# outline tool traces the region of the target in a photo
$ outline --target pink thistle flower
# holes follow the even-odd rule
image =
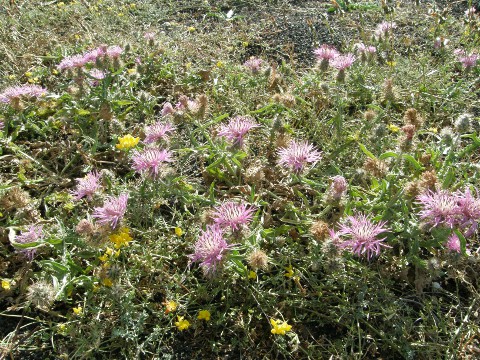
[[[453,52],[455,56],[460,57],[460,56],[464,56],[466,55],[466,51],[462,49],[455,49]]]
[[[456,193],[458,210],[457,211],[460,217],[458,221],[460,228],[468,230],[465,234],[465,237],[469,237],[477,230],[480,219],[480,200],[478,197],[478,191],[477,194],[477,198],[473,197],[469,189],[467,188],[464,193],[458,192]]]
[[[106,224],[110,224],[113,230],[123,218],[126,211],[128,198],[128,194],[123,193],[117,198],[113,197],[109,197],[105,202],[103,207],[96,207],[93,215],[92,216],[97,219],[97,222],[102,225]]]
[[[76,200],[80,200],[82,198],[86,196],[89,200],[91,200],[95,192],[100,188],[100,184],[98,182],[102,174],[95,172],[90,172],[83,178],[77,178],[76,180],[78,184],[75,190],[70,193],[74,195]]]
[[[235,145],[242,147],[245,135],[252,129],[260,126],[254,122],[252,118],[244,116],[236,116],[227,124],[222,125],[219,130],[218,135],[226,138]]]
[[[88,72],[88,75],[94,79],[89,79],[89,84],[92,86],[98,86],[99,84],[99,80],[101,80],[105,78],[106,74],[105,72],[95,68]]]
[[[329,61],[334,59],[335,58],[341,54],[335,49],[335,47],[325,44],[323,44],[318,48],[314,50],[314,55],[319,62],[325,60]]]
[[[344,70],[348,68],[353,64],[356,59],[354,55],[350,53],[349,54],[343,55],[339,55],[330,61],[330,65],[340,71]]]
[[[223,231],[219,226],[215,225],[212,226],[208,225],[206,229],[202,231],[197,241],[194,246],[194,253],[189,256],[192,262],[200,261],[200,265],[206,275],[213,275],[218,269],[227,254],[227,251],[234,246],[229,244],[228,244],[223,235]]]
[[[453,232],[449,237],[445,245],[450,251],[460,253],[461,251],[461,245],[460,240],[457,235]]]
[[[161,113],[162,116],[166,116],[174,113],[175,111],[171,103],[170,102],[166,102],[163,106]]]
[[[65,57],[57,66],[57,67],[60,71],[84,67],[88,60],[86,60],[84,55],[73,55],[71,56]]]
[[[148,173],[155,179],[159,174],[161,170],[165,168],[165,163],[169,162],[173,162],[172,156],[171,152],[167,150],[163,150],[156,148],[148,148],[141,151],[135,151],[132,158],[134,170],[140,173]]]
[[[442,225],[452,228],[457,224],[458,218],[458,197],[445,190],[435,191],[429,191],[418,196],[417,199],[423,208],[419,213],[420,217],[428,224],[435,226]]]
[[[44,238],[43,231],[43,227],[41,226],[31,225],[27,231],[22,231],[21,234],[15,237],[15,242],[21,244],[26,244],[36,242]],[[31,261],[32,261],[36,253],[36,248],[27,248],[25,249],[19,249],[18,251],[23,254]]]
[[[467,69],[467,70],[472,68],[475,67],[477,62],[480,57],[478,54],[474,53],[471,53],[473,54],[462,56],[461,55],[458,59],[460,63],[461,62],[464,68]]]
[[[377,25],[377,27],[375,31],[375,37],[380,40],[381,39],[383,38],[390,32],[394,29],[398,27],[397,26],[395,22],[391,22],[385,21]]]
[[[255,207],[250,207],[244,203],[237,203],[232,201],[228,201],[223,203],[215,208],[212,216],[214,223],[223,228],[230,227],[233,231],[238,230],[243,226],[248,226],[252,219],[253,214],[255,211]]]
[[[464,12],[465,16],[468,18],[472,17],[476,12],[476,8],[472,6],[473,7],[471,7]]]
[[[244,66],[250,70],[253,74],[257,74],[260,70],[263,63],[263,59],[253,58],[248,59],[243,65]]]
[[[337,175],[332,178],[332,182],[330,186],[330,191],[329,191],[331,195],[334,199],[339,199],[344,195],[347,190],[347,184],[346,180],[343,176]]]
[[[154,32],[148,32],[144,33],[144,39],[148,40],[150,41],[155,39],[156,33]]]
[[[83,54],[83,60],[85,63],[95,63],[97,60],[98,59],[104,56],[105,56],[105,52],[103,48],[97,48]]]
[[[168,122],[164,123],[160,122],[158,122],[153,125],[145,127],[145,133],[146,137],[144,141],[144,143],[152,143],[160,139],[165,139],[169,137],[168,133],[169,133],[175,130],[175,128],[172,124]]]
[[[310,163],[313,165],[321,159],[321,153],[315,149],[315,147],[307,142],[302,142],[298,143],[292,140],[288,147],[282,148],[278,151],[279,158],[278,163],[281,166],[287,167],[291,169],[294,173],[301,173],[305,169],[306,165]]]
[[[112,59],[116,59],[123,53],[123,49],[119,46],[115,45],[113,46],[111,46],[106,49],[106,56]]]
[[[382,221],[378,223],[374,223],[371,219],[362,213],[356,215],[347,217],[344,222],[340,224],[340,228],[336,235],[340,238],[345,237],[347,238],[337,245],[340,248],[351,248],[351,251],[358,256],[366,255],[367,259],[371,259],[374,254],[378,256],[382,247],[391,247],[383,243],[385,238],[378,239],[377,236],[384,232],[390,231],[390,229],[385,226],[386,222]]]
[[[38,85],[26,84],[25,85],[10,87],[5,89],[0,95],[0,102],[13,104],[19,101],[22,97],[31,98],[37,98],[43,96],[47,94],[47,90]]]

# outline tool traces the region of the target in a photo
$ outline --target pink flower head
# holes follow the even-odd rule
[[[99,173],[94,172],[90,172],[83,178],[77,178],[76,180],[78,184],[75,190],[70,193],[76,197],[74,198],[78,200],[86,196],[90,200],[93,196],[96,191],[100,188],[100,184],[98,182],[101,176]]]
[[[347,190],[347,184],[346,180],[343,176],[337,175],[332,178],[332,182],[330,186],[330,193],[334,199],[339,199],[344,195]]]
[[[378,223],[374,223],[371,219],[365,215],[360,213],[353,216],[348,216],[343,223],[340,224],[340,228],[336,235],[340,238],[344,238],[344,240],[337,245],[340,248],[350,248],[353,253],[359,256],[366,255],[367,259],[371,259],[374,254],[378,256],[382,247],[391,247],[383,243],[385,238],[378,239],[377,236],[382,233],[391,230],[385,226],[386,222],[382,221]]]
[[[307,164],[312,163],[313,165],[321,159],[321,153],[315,149],[315,147],[307,142],[298,142],[292,141],[287,148],[281,148],[278,152],[279,157],[278,164],[282,166],[290,168],[294,173],[301,173],[305,168]]]
[[[47,90],[38,85],[26,84],[25,85],[10,87],[4,90],[0,95],[0,102],[13,104],[15,101],[19,101],[22,97],[31,98],[37,98],[47,94]]]
[[[115,46],[111,46],[106,49],[106,56],[112,59],[116,59],[123,53],[123,49],[119,46],[117,45],[113,45]]]
[[[83,54],[83,59],[85,63],[94,63],[98,60],[96,59],[103,57],[105,54],[103,48],[97,48]]]
[[[423,208],[419,213],[420,217],[432,226],[444,225],[448,227],[452,228],[457,224],[458,214],[458,198],[453,194],[445,190],[435,191],[429,191],[418,196],[417,199]]]
[[[93,215],[92,216],[98,220],[97,222],[102,225],[106,224],[110,224],[113,229],[116,228],[117,224],[122,220],[126,211],[128,198],[128,194],[123,193],[117,198],[113,197],[109,197],[105,202],[103,207],[96,207]]]
[[[330,61],[330,65],[338,70],[344,70],[348,68],[353,64],[356,59],[354,55],[350,53],[349,53],[345,55],[339,55]]]
[[[469,69],[470,69],[476,66],[477,62],[480,57],[478,54],[474,53],[471,53],[473,54],[462,56],[461,55],[458,59],[462,64],[464,68]]]
[[[474,16],[476,12],[476,8],[472,6],[473,7],[471,7],[464,12],[466,13],[464,13],[466,17],[469,17],[467,18]]]
[[[238,203],[231,201],[227,201],[218,206],[214,208],[214,212],[212,217],[215,223],[222,228],[230,227],[233,231],[238,230],[243,226],[247,226],[251,222],[253,214],[255,211],[255,207],[250,207],[244,203]]]
[[[134,170],[140,173],[147,173],[151,175],[154,179],[158,176],[161,170],[165,168],[165,163],[169,162],[173,162],[172,156],[171,152],[167,150],[163,150],[156,148],[148,148],[141,151],[135,151],[132,158]]]
[[[94,79],[89,79],[89,82],[91,86],[98,86],[99,84],[99,80],[101,80],[105,78],[106,74],[105,72],[100,70],[96,68],[94,68],[88,72],[88,75]]]
[[[146,137],[144,141],[144,143],[148,143],[146,144],[152,143],[160,139],[164,139],[168,138],[169,134],[167,134],[175,130],[175,128],[171,123],[167,122],[163,123],[162,122],[158,122],[153,125],[145,127],[145,133]]]
[[[200,261],[200,265],[203,269],[205,274],[210,275],[214,274],[217,270],[222,261],[226,255],[227,251],[234,245],[229,245],[223,236],[223,230],[217,225],[212,226],[208,225],[206,230],[202,231],[197,241],[194,246],[194,253],[189,256],[192,262]]]
[[[340,55],[338,51],[332,46],[325,44],[323,44],[318,48],[314,50],[314,55],[318,61],[326,60],[327,61],[333,60],[335,58]]]
[[[166,116],[174,113],[175,111],[171,103],[170,102],[166,102],[163,106],[161,113],[162,116]]]
[[[255,74],[259,72],[263,63],[263,60],[256,58],[250,58],[250,59],[246,61],[243,65],[244,66],[250,70],[251,72]]]
[[[4,126],[4,122],[0,120],[0,130],[3,130]]]
[[[466,238],[470,236],[477,230],[478,226],[478,222],[480,222],[480,200],[478,197],[478,191],[477,193],[477,197],[472,196],[469,188],[466,188],[465,192],[456,192],[458,210],[459,220],[458,220],[460,228],[468,231],[465,234]]]
[[[88,59],[86,59],[84,55],[77,54],[79,55],[74,55],[66,57],[57,65],[57,67],[60,71],[84,67],[85,65],[88,61]]]
[[[453,232],[452,233],[449,237],[445,245],[450,251],[460,253],[461,251],[461,245],[460,240],[457,235]]]
[[[44,237],[43,232],[43,226],[31,225],[27,231],[22,231],[21,234],[15,237],[15,242],[21,244],[26,244],[36,242],[40,240]],[[36,248],[27,248],[25,249],[19,249],[18,251],[25,255],[31,262],[36,254]]]
[[[247,132],[254,128],[260,127],[254,122],[252,118],[244,116],[236,116],[227,124],[220,127],[218,134],[218,136],[224,137],[228,139],[232,143],[242,147],[244,138]]]
[[[156,33],[154,32],[148,32],[144,33],[144,39],[148,40],[150,41],[155,39]]]
[[[394,29],[398,27],[397,26],[395,22],[391,22],[385,21],[377,25],[377,27],[375,31],[375,35],[377,39],[380,39],[384,37],[390,32]]]

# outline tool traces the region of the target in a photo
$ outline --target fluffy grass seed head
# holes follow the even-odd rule
[[[255,208],[248,205],[243,202],[239,203],[231,201],[227,201],[216,207],[214,209],[212,216],[214,223],[218,225],[221,229],[230,228],[234,231],[239,229],[243,226],[248,226],[252,219],[253,213],[255,212]]]
[[[110,224],[112,228],[116,228],[118,224],[123,218],[126,211],[128,198],[128,194],[123,193],[118,197],[109,197],[105,202],[103,207],[96,207],[93,215],[92,216],[97,219],[97,222],[101,225]]]
[[[386,222],[382,221],[378,223],[374,223],[371,218],[363,214],[359,213],[352,216],[348,216],[340,225],[339,229],[334,236],[339,239],[338,247],[343,249],[348,248],[355,254],[358,256],[365,256],[370,260],[374,255],[379,256],[382,247],[391,247],[382,242],[386,239],[384,238],[379,239],[377,236],[382,233],[389,231],[389,228],[385,227]]]
[[[259,269],[264,269],[264,270],[268,268],[268,258],[267,254],[263,251],[259,249],[256,249],[250,253],[248,257],[248,263],[252,269],[256,270]]]
[[[281,148],[278,152],[279,158],[278,165],[289,168],[291,170],[295,173],[298,174],[303,172],[308,164],[312,164],[313,165],[321,159],[321,153],[315,149],[315,147],[307,142],[301,142],[291,141],[289,145],[285,148]]]

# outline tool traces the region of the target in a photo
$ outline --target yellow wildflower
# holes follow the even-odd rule
[[[189,31],[187,32],[193,32],[197,29],[195,27],[191,26],[190,27],[189,26],[187,30]]]
[[[273,327],[271,330],[272,335],[273,334],[284,335],[287,333],[285,332],[291,331],[292,326],[288,324],[285,321],[270,319],[270,322]]]
[[[132,69],[127,69],[127,71],[129,75],[133,75],[137,74],[137,69],[135,68],[130,68]]]
[[[3,281],[2,279],[1,285],[3,289],[7,291],[11,289],[11,281],[6,279],[4,279]]]
[[[165,314],[169,314],[171,312],[175,312],[178,306],[178,302],[177,304],[174,300],[170,300],[163,303],[166,307]]]
[[[130,231],[129,229],[124,227],[119,230],[119,232],[110,235],[109,237],[110,241],[114,243],[114,245],[115,249],[119,249],[125,246],[128,246],[128,243],[134,239],[130,236]]]
[[[126,150],[127,150],[136,146],[138,143],[140,139],[139,137],[134,138],[132,135],[128,134],[123,137],[119,138],[118,141],[119,142],[116,146],[117,149]]]
[[[201,310],[198,315],[197,318],[197,319],[201,320],[210,321],[211,313],[207,310]]]
[[[9,81],[10,80],[14,80],[16,77],[16,75],[12,74],[8,76]]]
[[[218,61],[216,64],[216,66],[220,68],[223,67],[224,67],[224,63],[222,61]]]
[[[284,269],[287,271],[284,275],[284,276],[289,277],[289,278],[294,276],[294,271],[292,265],[290,265]]]
[[[396,66],[396,62],[394,61],[388,61],[386,62],[388,66],[392,67]]]
[[[438,133],[438,129],[435,127],[432,127],[428,128],[428,131],[432,132],[436,134]]]
[[[31,72],[25,72],[25,76],[28,78],[33,76],[33,73]]]
[[[177,235],[178,237],[182,236],[183,232],[183,231],[180,227],[176,227],[175,230],[176,237]]]
[[[81,306],[77,306],[79,307],[76,307],[72,309],[75,315],[81,315],[83,312],[83,308]]]
[[[112,287],[113,285],[113,283],[111,279],[107,277],[108,278],[104,278],[102,281],[102,284],[107,287]]]
[[[399,132],[400,128],[397,126],[393,124],[389,124],[388,127],[388,128],[391,132],[395,133]]]
[[[255,271],[250,271],[248,275],[248,278],[251,279],[256,279],[257,277],[257,275]]]
[[[177,326],[178,330],[182,331],[188,329],[189,325],[190,327],[190,323],[187,319],[186,321],[183,316],[177,316],[177,320],[179,320],[174,324]]]

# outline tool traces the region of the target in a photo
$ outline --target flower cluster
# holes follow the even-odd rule
[[[287,323],[286,321],[270,319],[270,322],[273,328],[271,329],[271,333],[274,334],[280,335],[284,335],[287,333],[285,332],[291,331],[292,327],[292,326]]]
[[[250,117],[242,116],[236,116],[235,118],[231,119],[229,123],[220,127],[218,134],[218,136],[225,137],[229,141],[235,145],[242,147],[243,145],[244,138],[247,132],[249,132],[251,129],[259,127]]]
[[[292,141],[286,148],[281,148],[278,152],[279,157],[278,164],[285,167],[290,168],[294,173],[298,174],[304,171],[308,164],[313,164],[313,165],[321,159],[321,154],[313,145],[306,142],[300,142]]]
[[[377,26],[375,30],[375,37],[379,40],[385,39],[388,34],[391,33],[392,30],[397,28],[396,22],[392,22],[384,21],[377,25]]]
[[[112,228],[116,228],[117,224],[122,220],[127,208],[128,194],[122,194],[118,197],[109,197],[105,202],[103,207],[96,207],[93,215],[92,216],[97,219],[97,222],[102,225],[105,224],[110,224]]]
[[[98,182],[101,176],[101,174],[94,172],[90,172],[83,178],[76,178],[77,186],[75,190],[70,193],[74,196],[77,201],[86,196],[90,200],[93,196],[96,191],[100,188],[100,184]]]
[[[243,65],[244,66],[250,70],[253,74],[257,74],[260,70],[263,63],[263,60],[256,58],[250,58],[250,59],[246,61]]]
[[[140,173],[146,173],[152,176],[155,180],[161,172],[161,170],[165,168],[165,163],[173,162],[172,155],[171,151],[154,148],[148,148],[141,151],[135,151],[132,158],[134,170]]]
[[[96,48],[83,54],[79,54],[71,56],[66,57],[61,61],[57,67],[60,70],[65,70],[78,68],[82,68],[89,63],[94,64],[99,60],[111,59],[114,60],[118,59],[121,54],[123,53],[123,49],[119,46],[115,45],[108,47],[105,45]]]
[[[330,233],[332,239],[340,249],[350,248],[353,253],[359,256],[365,255],[370,260],[374,254],[378,256],[382,247],[391,247],[383,243],[385,238],[378,239],[377,236],[384,232],[389,231],[389,228],[385,227],[386,222],[382,221],[378,223],[374,223],[370,217],[360,213],[352,216],[349,216],[341,223],[338,231],[331,230]]]
[[[132,135],[128,134],[118,139],[118,144],[116,144],[116,148],[122,150],[127,150],[132,148],[136,146],[138,143],[140,139],[139,137],[135,137],[135,139]]]
[[[463,67],[468,70],[476,66],[477,62],[480,58],[480,57],[477,53],[473,52],[469,54],[464,50],[462,49],[456,49],[453,53],[457,56],[457,60],[462,63]]]
[[[255,208],[251,207],[244,203],[238,203],[231,201],[227,201],[218,206],[214,208],[214,211],[212,217],[215,223],[222,229],[229,228],[234,231],[239,230],[242,226],[246,226],[251,222],[254,211],[255,213]]]
[[[428,224],[434,226],[445,226],[449,228],[458,228],[465,232],[466,237],[470,236],[477,230],[480,219],[480,200],[478,196],[474,197],[468,188],[463,192],[452,192],[445,190],[434,191],[429,191],[418,196],[417,199],[422,208],[419,214],[421,218]]]
[[[359,43],[354,44],[354,47],[359,55],[360,55],[362,61],[366,61],[370,59],[375,55],[377,50],[375,46],[370,45],[370,46],[365,45],[365,44],[361,42]]]
[[[338,200],[346,193],[347,189],[347,182],[345,178],[343,176],[337,175],[332,178],[329,190],[329,194],[334,200]]]
[[[10,87],[6,88],[0,95],[0,102],[5,103],[9,103],[12,105],[17,102],[22,98],[37,98],[43,96],[47,94],[47,90],[39,85],[25,84],[25,85]]]
[[[130,231],[127,227],[123,227],[116,233],[110,235],[109,238],[112,243],[114,243],[114,248],[119,249],[123,247],[128,246],[128,243],[134,239],[130,236]]]

